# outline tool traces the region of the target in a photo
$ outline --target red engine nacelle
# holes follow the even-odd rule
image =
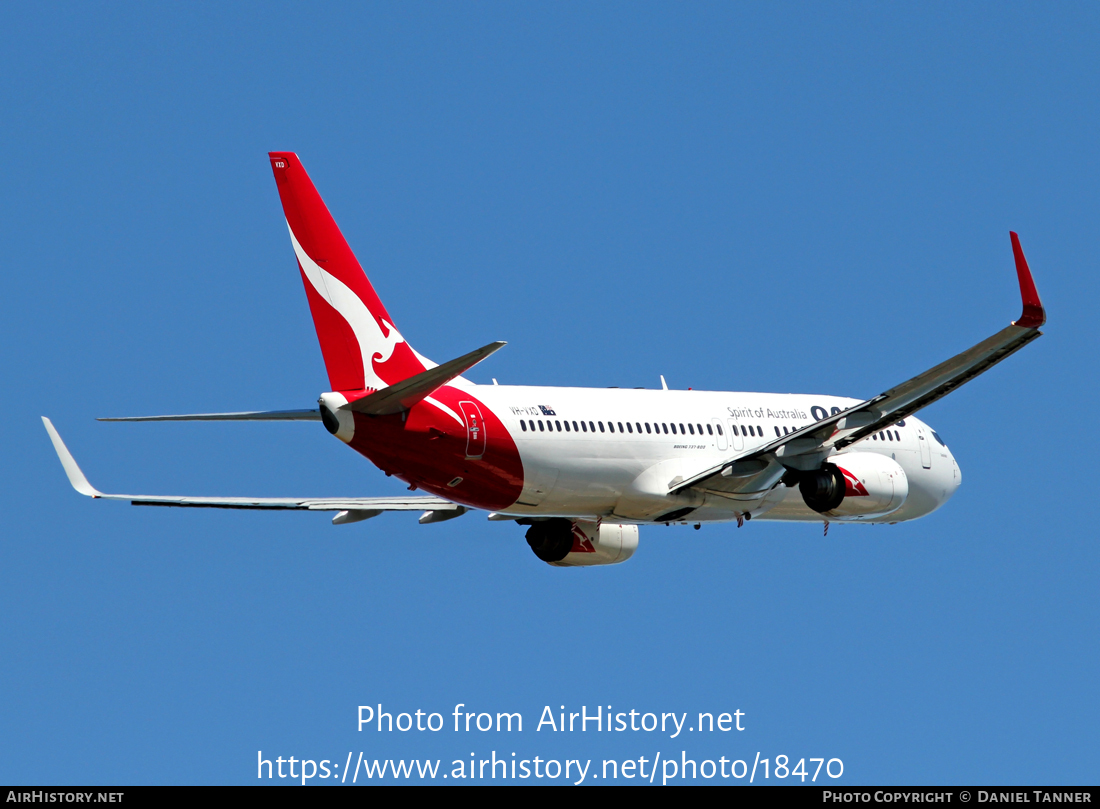
[[[632,556],[638,545],[639,530],[637,525],[626,525],[556,518],[533,522],[526,534],[526,539],[538,558],[554,566],[595,566],[621,563]]]
[[[857,520],[888,515],[902,506],[907,498],[909,489],[907,477],[902,467],[893,459],[876,453],[862,452],[850,452],[835,456],[819,470],[802,474],[798,485],[806,505],[821,514],[839,520]]]

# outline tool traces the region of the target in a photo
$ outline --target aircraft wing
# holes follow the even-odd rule
[[[736,484],[730,480],[737,464],[750,468],[753,461],[777,461],[782,464],[784,458],[842,449],[913,414],[984,372],[1041,335],[1039,329],[1045,322],[1046,316],[1016,233],[1010,232],[1023,306],[1020,319],[973,347],[921,374],[853,407],[795,431],[763,446],[742,454],[669,487],[673,492],[699,486],[734,492]]]
[[[161,496],[102,493],[91,485],[48,418],[42,417],[43,422],[68,478],[74,489],[81,494],[95,498],[129,501],[134,505],[247,509],[329,511],[341,512],[332,521],[337,524],[353,522],[375,516],[385,511],[423,511],[420,522],[436,522],[462,515],[467,511],[465,507],[442,498],[425,496],[314,498],[274,498]]]

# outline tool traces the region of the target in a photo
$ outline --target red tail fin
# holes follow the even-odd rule
[[[399,382],[432,366],[411,349],[397,330],[297,156],[288,152],[273,152],[269,155],[332,389],[338,391],[376,390]]]

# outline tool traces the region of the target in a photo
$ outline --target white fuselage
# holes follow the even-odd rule
[[[659,500],[667,495],[670,481],[686,479],[833,413],[857,404],[859,400],[831,396],[700,391],[603,389],[511,386],[477,386],[477,394],[497,414],[515,440],[524,466],[524,490],[508,514],[613,518],[620,522],[651,522],[662,510]],[[908,479],[909,494],[902,506],[888,515],[854,518],[850,521],[894,523],[927,515],[949,499],[962,480],[953,455],[927,425],[912,416],[885,432],[863,440],[842,451],[875,453],[895,459]],[[762,495],[756,494],[739,500],[736,496],[697,495],[685,504],[694,506],[685,523],[733,521],[747,512],[752,518],[797,521],[823,521],[823,516],[807,507],[797,489],[780,484]]]

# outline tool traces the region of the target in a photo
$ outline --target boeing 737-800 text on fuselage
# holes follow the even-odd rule
[[[275,152],[270,160],[330,382],[316,409],[121,418],[107,421],[314,420],[383,470],[431,496],[324,498],[223,498],[103,494],[90,485],[49,420],[42,419],[72,485],[82,494],[143,505],[335,511],[334,524],[352,523],[388,511],[421,511],[420,523],[440,522],[476,509],[527,526],[526,539],[540,560],[559,566],[603,565],[625,561],[637,550],[639,525],[767,520],[890,523],[923,517],[947,502],[961,482],[959,465],[935,431],[912,415],[1037,338],[1046,317],[1016,234],[1010,234],[1024,308],[1020,319],[969,350],[869,400],[813,395],[667,390],[637,390],[475,385],[460,375],[504,345],[496,342],[439,366],[417,353],[397,330],[295,153]]]

